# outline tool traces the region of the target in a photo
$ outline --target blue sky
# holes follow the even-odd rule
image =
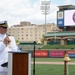
[[[75,4],[75,0],[50,0],[52,4],[64,5],[67,4]]]
[[[39,0],[30,0],[32,4],[33,3],[35,3]]]
[[[45,15],[43,15],[42,11],[40,9],[41,5],[41,1],[44,1],[46,0],[43,0],[1,0],[0,5],[0,21],[5,20],[7,20],[10,27],[11,26],[16,24],[20,24],[21,21],[27,21],[32,23],[33,24],[44,24],[45,22]],[[57,15],[58,7],[57,6],[65,5],[72,4],[70,5],[75,5],[75,0],[50,0],[52,2],[50,2],[50,7],[49,14],[47,16],[47,23],[56,23]],[[46,1],[48,1],[50,1],[48,0],[47,0]]]

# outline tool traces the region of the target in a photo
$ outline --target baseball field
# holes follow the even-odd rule
[[[35,61],[35,75],[64,75],[64,63],[63,58],[36,58]],[[67,63],[67,75],[75,75],[75,58],[71,58],[71,61]],[[34,70],[33,72],[34,68],[33,60],[32,58],[32,62],[31,73],[33,75],[34,74]]]

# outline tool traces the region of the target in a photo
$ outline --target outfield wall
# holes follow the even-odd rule
[[[63,50],[49,50],[51,51],[43,50],[35,50],[35,57],[40,58],[63,58],[65,53],[65,51]],[[68,56],[71,58],[75,58],[75,50],[67,50]],[[31,52],[32,56],[33,58],[34,56],[34,51]]]

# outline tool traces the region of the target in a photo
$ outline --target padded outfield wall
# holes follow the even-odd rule
[[[65,51],[63,50],[49,50],[51,51],[43,50],[37,50],[36,49],[34,54],[34,51],[31,52],[32,56],[33,58],[34,56],[35,53],[35,56],[37,58],[63,58],[65,54]],[[75,58],[75,50],[67,50],[68,56],[71,58]]]

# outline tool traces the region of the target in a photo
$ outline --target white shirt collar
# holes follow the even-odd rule
[[[0,40],[3,40],[6,36],[6,34],[0,34]]]

